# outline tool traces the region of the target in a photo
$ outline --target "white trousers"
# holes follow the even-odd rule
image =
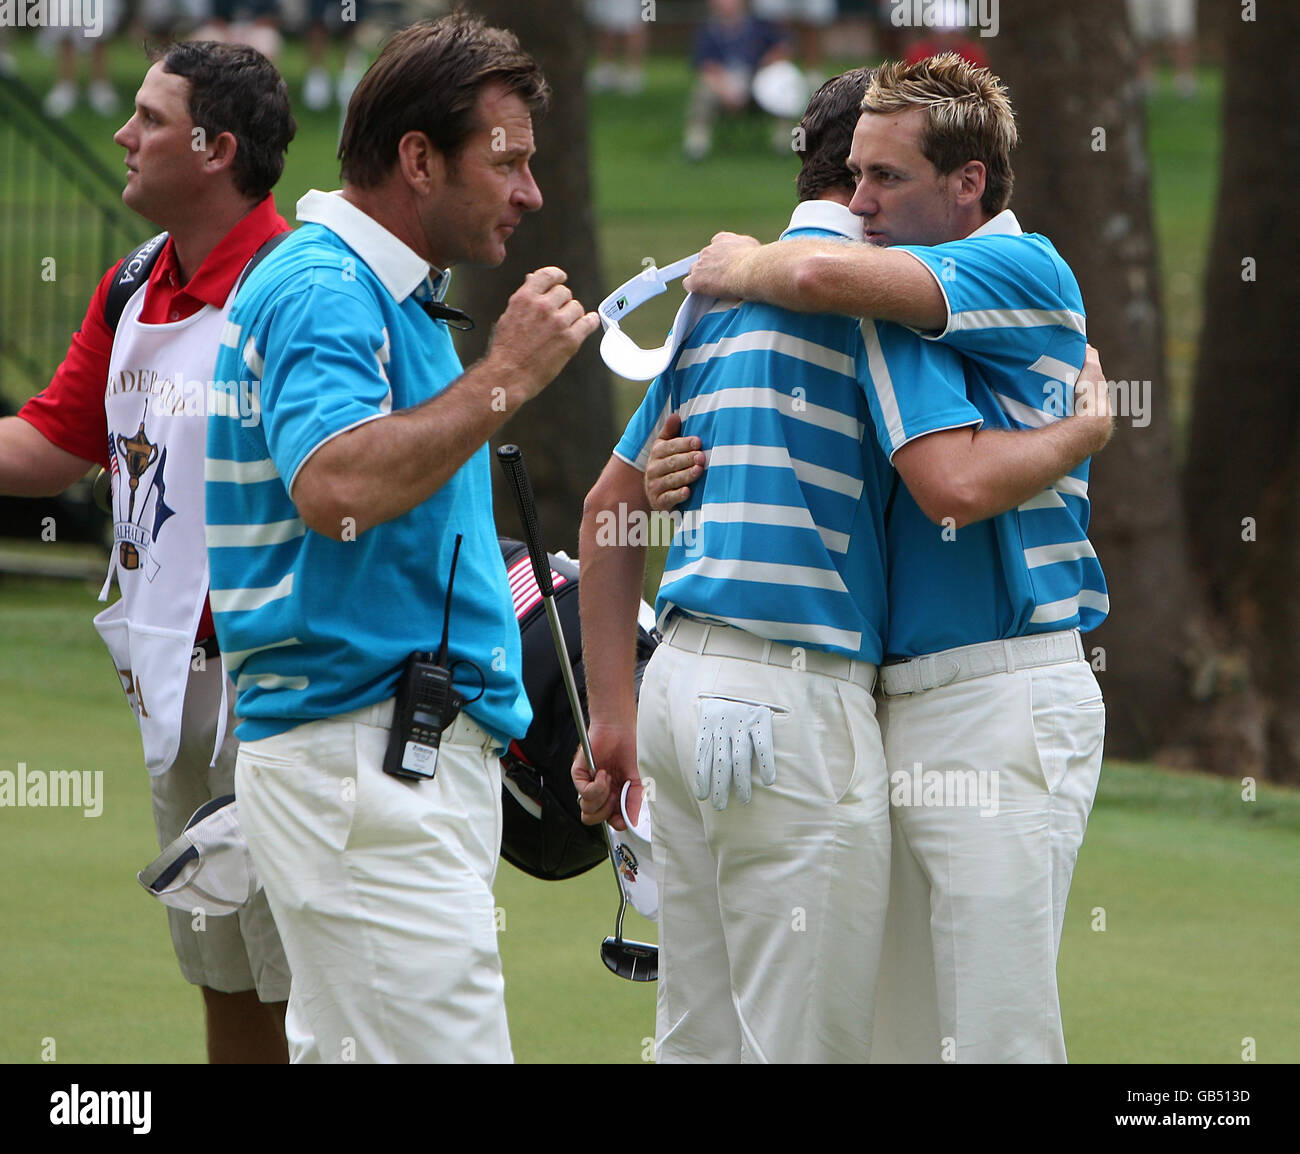
[[[889,818],[885,768],[873,698],[866,687],[827,676],[736,658],[696,654],[662,643],[647,666],[639,704],[638,750],[652,811],[654,859],[660,886],[656,1059],[661,1062],[862,1062],[870,1056],[874,994],[888,892]],[[752,801],[746,807],[733,797],[723,812],[694,796],[695,756],[702,697],[719,696],[767,705],[772,709],[776,782],[764,787],[754,774]]]
[[[392,700],[240,745],[235,781],[243,828],[280,932],[293,976],[288,1012],[290,1055],[294,1062],[505,1062],[511,1059],[492,893],[501,835],[500,773],[490,737],[463,713],[443,736],[435,780],[412,783],[381,772],[393,705]]]
[[[1104,735],[1104,703],[1089,664],[1077,661],[979,677],[919,693],[885,699],[879,712],[891,782],[893,841],[890,907],[877,1001],[874,1062],[1064,1062],[1066,1058],[1055,969],[1071,878],[1097,788]]]

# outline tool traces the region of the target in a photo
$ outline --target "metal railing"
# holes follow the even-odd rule
[[[0,75],[0,394],[13,405],[43,388],[62,359],[101,274],[115,261],[156,230],[122,205],[122,180],[112,175],[76,135],[43,114],[38,97],[19,80]]]

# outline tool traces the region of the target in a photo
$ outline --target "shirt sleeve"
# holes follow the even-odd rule
[[[671,376],[666,372],[654,380],[613,451],[613,455],[640,471],[645,472],[651,447],[661,426],[674,407],[669,380]]]
[[[895,324],[865,319],[861,322],[863,343],[859,373],[882,451],[891,459],[899,448],[920,436],[948,429],[982,425],[982,415],[969,399],[961,357],[945,345],[921,341],[912,331]]]
[[[47,386],[23,405],[18,414],[54,445],[85,460],[109,466],[105,393],[114,335],[103,317],[109,287],[120,266],[120,260],[104,274],[93,294],[80,327],[73,335],[67,353]]]
[[[392,394],[383,368],[388,356],[388,340],[379,311],[360,282],[342,282],[335,276],[328,285],[313,281],[268,304],[255,335],[255,365],[245,351],[243,360],[260,382],[263,432],[271,458],[290,492],[299,469],[314,452],[333,437],[391,412]]]
[[[967,238],[930,247],[897,246],[922,263],[935,279],[945,299],[949,319],[942,332],[923,334],[930,339],[942,342],[971,357],[1007,367],[1029,365],[1064,334],[1082,350],[1086,324],[1081,296],[1071,272],[1048,245],[1027,235],[1000,235]]]

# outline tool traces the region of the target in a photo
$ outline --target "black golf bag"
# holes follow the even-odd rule
[[[507,568],[522,640],[523,682],[535,716],[524,739],[512,743],[504,756],[502,857],[517,868],[544,880],[560,880],[576,876],[600,864],[609,854],[600,827],[583,825],[570,768],[579,740],[543,602],[524,542],[502,537],[498,539]],[[578,604],[578,568],[573,562],[548,554],[557,607],[585,716],[586,698]],[[638,695],[643,672],[656,643],[649,633],[638,627],[636,678]]]

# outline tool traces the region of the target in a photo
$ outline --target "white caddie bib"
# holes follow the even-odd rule
[[[207,395],[221,335],[234,295],[233,290],[221,309],[210,305],[183,321],[154,325],[139,323],[145,292],[137,291],[126,304],[116,331],[105,394],[111,468],[114,540],[108,575],[100,596],[104,601],[115,575],[122,597],[93,620],[107,646],[139,724],[147,770],[154,777],[168,770],[178,754],[185,693],[209,579],[205,538],[204,473]],[[224,688],[212,758],[224,739],[226,704]]]

